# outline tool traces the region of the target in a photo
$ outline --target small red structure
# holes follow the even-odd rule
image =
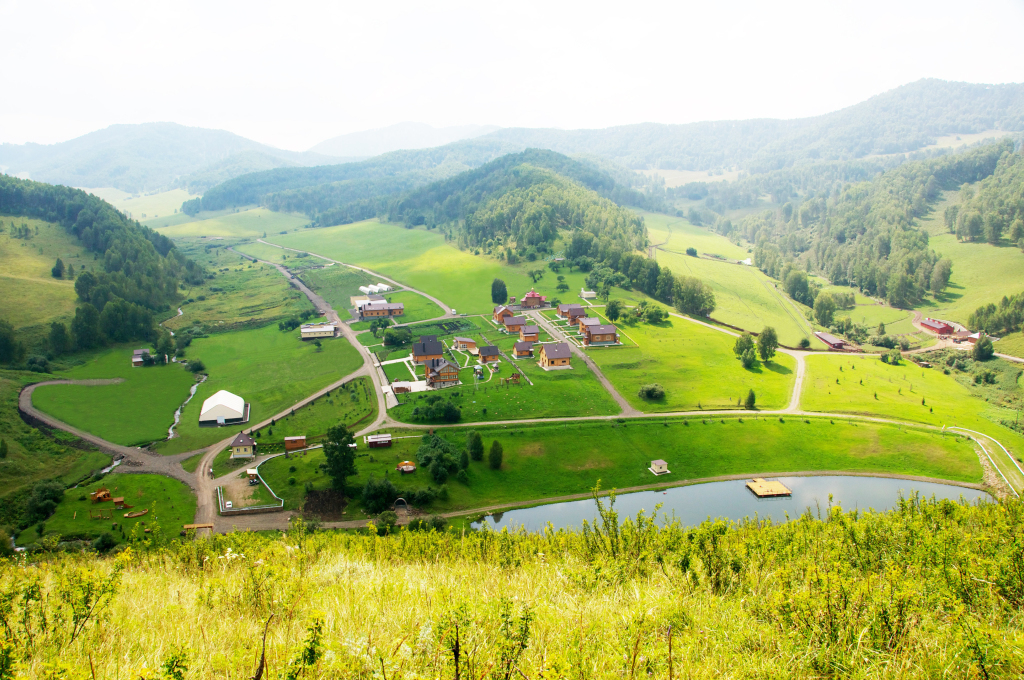
[[[838,338],[828,333],[822,332],[815,332],[815,336],[819,338],[823,342],[832,350],[842,350],[846,348],[846,341],[840,338]]]
[[[306,438],[305,434],[300,436],[284,437],[285,451],[291,451],[299,449],[306,448]]]
[[[949,324],[945,322],[929,318],[926,318],[919,323],[924,329],[940,335],[949,335],[954,332],[954,328]]]
[[[392,447],[392,434],[380,434],[378,435],[369,435],[366,440],[370,448]]]

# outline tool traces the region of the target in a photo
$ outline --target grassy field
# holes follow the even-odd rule
[[[88,253],[75,238],[58,225],[31,218],[0,215],[0,318],[9,322],[28,339],[35,340],[47,333],[52,320],[69,321],[74,315],[76,300],[73,280],[52,278],[51,271],[57,258],[61,258],[65,266],[72,265],[78,274],[84,267],[90,270],[97,266],[92,254]],[[12,220],[17,228],[27,224],[30,231],[30,239],[12,238]]]
[[[640,212],[648,229],[650,242],[663,251],[684,255],[687,248],[694,247],[700,255],[715,254],[735,260],[741,260],[754,257],[747,247],[738,246],[728,239],[705,228],[693,225],[684,218],[674,217],[658,213]]]
[[[75,427],[115,443],[127,446],[144,445],[167,437],[168,429],[173,422],[173,413],[189,395],[189,390],[195,378],[179,364],[135,368],[131,366],[132,347],[120,347],[91,353],[83,364],[62,372],[56,377],[80,380],[122,378],[123,383],[108,385],[52,385],[38,387],[33,394],[33,406]]]
[[[243,397],[251,405],[250,425],[272,416],[312,393],[356,370],[363,363],[358,352],[346,339],[338,338],[324,342],[320,352],[311,344],[299,340],[297,331],[281,332],[274,325],[256,329],[219,334],[194,340],[188,351],[188,358],[198,358],[205,364],[209,377],[183,411],[177,437],[157,446],[161,452],[170,454],[197,449],[225,438],[231,433],[228,428],[199,428],[198,415],[204,400],[218,390],[224,389]]]
[[[175,189],[150,194],[134,195],[112,188],[86,189],[85,190],[107,201],[133,219],[143,222],[150,223],[158,218],[176,217],[179,213],[182,203],[198,196],[189,194],[185,189]]]
[[[343,320],[348,313],[348,318],[353,318],[352,314],[348,311],[351,306],[350,297],[361,294],[358,287],[377,283],[370,276],[361,271],[339,265],[332,264],[321,269],[310,269],[303,272],[301,276],[304,283],[322,297],[338,312]],[[263,244],[248,244],[242,248],[246,253],[254,245],[258,246]],[[282,253],[282,250],[263,246],[264,248]],[[314,258],[314,262],[322,264],[322,260]]]
[[[394,322],[398,324],[409,324],[440,317],[445,314],[445,310],[430,300],[419,294],[409,291],[388,292],[383,296],[391,303],[403,303],[405,314],[394,318]],[[352,324],[352,328],[356,330],[368,329],[373,321],[363,321]]]
[[[486,461],[470,463],[468,486],[449,478],[450,501],[436,501],[430,510],[447,512],[587,492],[600,481],[603,488],[620,488],[729,474],[767,474],[796,471],[835,470],[917,475],[971,482],[981,482],[981,469],[972,447],[956,437],[894,426],[812,418],[806,423],[799,419],[751,418],[638,420],[568,423],[480,428],[486,449],[497,438],[505,451],[501,471],[490,470]],[[360,489],[370,475],[380,478],[387,474],[403,493],[437,485],[424,470],[398,477],[394,465],[403,460],[414,460],[421,438],[397,439],[390,449],[364,449],[361,441],[356,476],[349,485]],[[277,494],[286,499],[286,507],[298,508],[308,481],[317,489],[328,488],[329,480],[318,468],[323,459],[321,452],[310,452],[307,456],[278,457],[261,466],[261,473]],[[669,478],[655,478],[647,469],[656,457],[666,460],[672,473]],[[442,430],[442,436],[463,447],[467,428]],[[349,519],[362,516],[355,507],[349,506]]]
[[[764,365],[759,362],[751,369],[744,369],[732,350],[736,338],[680,318],[672,317],[661,325],[638,324],[620,329],[638,343],[637,348],[590,349],[590,355],[619,392],[635,407],[646,412],[706,409],[736,408],[738,399],[744,399],[749,389],[755,390],[758,408],[768,409],[781,408],[787,406],[795,375],[795,361],[787,355],[777,354],[771,363]],[[638,395],[640,385],[660,383],[667,393],[663,400],[654,402],[643,400]]]
[[[0,439],[6,441],[9,449],[7,458],[0,460],[0,498],[6,499],[42,480],[56,478],[66,484],[72,484],[110,463],[111,457],[88,447],[76,448],[82,444],[77,438],[60,431],[44,431],[31,427],[22,420],[18,410],[18,396],[24,385],[47,377],[34,373],[11,371],[0,371]],[[3,519],[10,507],[0,507],[0,525],[7,522]]]
[[[577,271],[570,273],[565,267],[560,272],[569,288],[564,294],[557,291],[557,275],[548,269],[545,262],[525,262],[520,265],[508,266],[491,257],[460,250],[446,242],[442,234],[421,228],[407,229],[399,225],[368,220],[352,224],[320,229],[303,230],[283,236],[267,237],[270,242],[315,253],[347,263],[366,267],[434,296],[461,313],[487,313],[494,307],[490,297],[490,284],[495,277],[506,281],[509,295],[519,298],[533,288],[550,299],[556,297],[564,301],[577,301],[586,275]],[[636,292],[616,290],[615,295],[629,301],[637,301],[645,296]],[[544,270],[543,277],[534,284],[525,272],[535,269]]]
[[[131,537],[133,530],[137,530],[139,538],[145,538],[144,529],[158,530],[165,537],[177,537],[183,525],[193,523],[196,509],[196,499],[190,488],[182,482],[161,475],[112,473],[100,481],[67,490],[53,515],[44,522],[44,536],[53,533],[58,534],[65,539],[93,539],[108,531],[120,544]],[[132,510],[116,510],[111,502],[93,503],[87,495],[98,488],[108,488],[114,497],[123,497]],[[37,526],[32,526],[18,535],[17,544],[23,545],[37,541],[39,537]],[[146,515],[136,518],[124,518],[125,512],[150,509]],[[90,510],[95,516],[101,512],[112,515],[110,520],[90,519]],[[116,521],[117,529],[111,529]]]
[[[272,266],[245,261],[238,255],[219,246],[213,247],[192,243],[182,247],[185,253],[201,262],[217,275],[205,283],[182,292],[186,299],[181,306],[183,314],[166,320],[163,326],[175,332],[198,325],[207,332],[220,332],[256,326],[295,316],[304,311],[313,309],[312,305],[304,295],[289,284],[288,280]]]
[[[151,224],[161,233],[171,238],[196,237],[253,238],[278,234],[283,231],[291,231],[301,228],[309,222],[306,216],[274,212],[263,208],[255,208],[234,213],[230,213],[212,218],[174,224],[169,222],[167,227],[157,224]]]

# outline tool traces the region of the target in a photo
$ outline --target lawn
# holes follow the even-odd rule
[[[51,272],[57,258],[61,258],[65,266],[72,265],[76,273],[86,269],[90,270],[97,266],[94,257],[83,248],[78,240],[58,225],[27,217],[0,215],[0,291],[0,318],[9,322],[24,335],[34,339],[39,338],[49,331],[49,323],[54,320],[69,321],[74,317],[76,302],[73,279],[53,279]],[[28,239],[12,238],[11,222],[17,227],[28,225],[30,235]]]
[[[183,525],[193,523],[196,509],[196,499],[189,487],[181,482],[161,475],[145,474],[120,474],[114,473],[97,482],[66,490],[53,515],[44,522],[44,535],[53,533],[60,534],[64,540],[79,539],[91,540],[109,531],[119,543],[126,542],[137,525],[139,538],[145,538],[144,529],[159,529],[159,536],[166,538],[178,537]],[[92,503],[87,494],[99,488],[108,488],[114,497],[122,496],[127,504],[133,506],[132,510],[116,510],[111,502]],[[22,532],[16,541],[20,546],[35,541],[40,537],[34,525]],[[125,512],[149,509],[147,514],[137,518],[124,518]],[[90,510],[95,515],[102,513],[111,515],[110,520],[90,519]],[[116,521],[117,527],[111,528]]]
[[[283,231],[292,231],[300,228],[309,223],[308,217],[270,211],[264,208],[254,208],[247,210],[227,214],[206,219],[175,224],[168,222],[169,226],[156,226],[158,232],[172,238],[195,237],[255,238],[278,234]]]
[[[691,224],[687,219],[658,213],[640,212],[648,229],[650,243],[665,251],[683,255],[689,247],[695,248],[699,254],[715,254],[735,260],[741,260],[754,257],[746,247],[738,246],[728,239],[707,229]]]
[[[401,404],[388,412],[391,417],[401,422],[433,422],[413,414],[426,405],[429,398],[436,397],[452,400],[462,411],[462,422],[482,422],[502,420],[570,416],[614,415],[620,411],[619,407],[586,365],[577,358],[573,358],[571,370],[545,371],[538,366],[535,358],[514,359],[518,371],[503,358],[495,374],[485,371],[484,380],[474,385],[473,368],[475,359],[458,374],[463,385],[436,392],[401,395]],[[518,336],[509,336],[497,331],[489,331],[484,333],[470,332],[461,335],[478,339],[478,345],[493,344],[510,356]],[[501,384],[501,378],[508,378],[516,371],[533,382],[532,386],[522,379],[519,384]],[[461,365],[465,365],[468,356],[456,353]],[[422,368],[417,366],[417,373],[422,376]]]
[[[876,357],[862,357],[847,355],[817,355],[806,358],[807,369],[801,397],[801,409],[811,411],[873,415],[940,426],[961,426],[994,436],[1018,458],[1024,458],[1024,437],[997,423],[1003,420],[1014,421],[1016,414],[1015,409],[1004,406],[992,395],[982,392],[980,396],[973,396],[970,389],[950,375],[945,375],[938,366],[926,369],[905,360],[898,366],[884,364]]]
[[[624,325],[620,330],[629,335],[640,346],[590,350],[590,356],[616,388],[634,407],[646,412],[663,412],[683,410],[737,408],[737,400],[743,400],[751,388],[755,391],[758,409],[781,409],[788,404],[795,377],[795,361],[790,357],[779,353],[767,366],[759,362],[751,369],[744,369],[732,350],[735,340],[732,336],[677,317],[671,318],[657,327],[648,324]],[[651,402],[640,398],[638,392],[641,386],[658,382],[667,393],[663,400]]]
[[[570,272],[565,267],[557,274],[549,270],[542,260],[509,266],[485,254],[475,255],[469,251],[463,251],[446,241],[442,233],[421,228],[407,229],[399,225],[368,220],[351,224],[319,229],[302,230],[283,236],[268,235],[267,241],[365,267],[434,296],[460,313],[478,314],[492,311],[493,305],[490,296],[491,281],[495,278],[504,279],[510,296],[519,298],[533,288],[550,299],[556,297],[564,301],[577,301],[586,275],[578,271]],[[622,299],[637,300],[644,298],[641,294],[627,291],[615,291]],[[527,275],[527,270],[543,270],[543,277],[534,283]],[[557,275],[565,276],[568,291],[559,294]]]
[[[351,308],[350,297],[361,294],[358,288],[379,282],[362,271],[335,264],[329,264],[325,268],[307,269],[300,276],[304,283],[319,295],[338,312],[341,318],[355,318],[347,311]],[[252,246],[259,246],[263,244],[248,244],[242,248],[246,252],[252,252]],[[313,262],[321,265],[325,262],[317,258],[312,258]],[[286,252],[279,249],[262,246],[269,250],[274,250],[279,253]]]
[[[321,350],[298,339],[298,331],[281,332],[273,325],[257,329],[218,334],[194,340],[188,350],[188,359],[200,359],[205,365],[210,378],[200,386],[195,396],[184,409],[178,431],[180,436],[158,445],[160,452],[169,454],[198,449],[226,438],[231,428],[198,427],[198,415],[204,400],[219,390],[224,389],[243,397],[251,406],[249,427],[286,409],[291,405],[359,368],[362,360],[357,350],[343,337],[324,341]]]
[[[392,293],[387,293],[383,296],[390,302],[405,304],[404,315],[394,318],[393,322],[397,324],[409,324],[436,318],[443,316],[445,311],[427,298],[417,293],[409,291],[400,291]],[[372,321],[362,321],[351,324],[354,330],[369,329]]]
[[[183,214],[179,212],[183,202],[199,196],[189,194],[185,189],[176,189],[160,192],[135,196],[116,189],[86,189],[96,195],[110,203],[133,219],[148,223],[152,226],[157,226],[151,221],[161,218],[176,217]]]
[[[656,419],[549,424],[507,428],[481,428],[486,449],[498,438],[505,452],[501,470],[490,470],[486,461],[470,463],[468,486],[449,478],[449,502],[435,501],[431,511],[456,511],[491,505],[589,492],[599,481],[605,490],[730,474],[771,474],[800,471],[852,471],[915,475],[979,483],[982,471],[972,447],[958,437],[888,425],[813,418],[807,419],[731,417],[723,419]],[[348,481],[351,491],[360,489],[371,474],[379,478],[387,474],[402,493],[436,484],[423,469],[409,475],[397,476],[393,468],[400,460],[414,460],[421,438],[397,439],[391,449],[367,449],[359,441],[358,475]],[[278,495],[286,499],[286,507],[298,508],[308,481],[318,490],[328,487],[328,479],[319,469],[323,456],[318,452],[303,456],[274,458],[261,466],[261,474]],[[666,459],[672,474],[657,478],[647,470],[652,459]],[[443,430],[441,435],[462,446],[467,428]],[[348,519],[362,516],[354,506],[349,506]]]
[[[122,378],[125,382],[108,385],[52,385],[38,387],[33,393],[33,406],[75,427],[115,443],[127,446],[143,445],[166,438],[173,421],[174,412],[188,396],[195,377],[179,364],[145,367],[131,367],[132,347],[119,347],[90,353],[83,364],[59,373],[56,377],[80,380]]]

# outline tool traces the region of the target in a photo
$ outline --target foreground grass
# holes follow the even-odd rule
[[[146,367],[131,367],[132,348],[121,347],[94,352],[83,364],[61,373],[56,377],[77,380],[123,378],[123,383],[107,385],[50,385],[36,388],[32,396],[35,407],[75,427],[115,443],[130,446],[141,445],[166,438],[173,421],[174,411],[189,397],[189,389],[196,379],[180,364]]]
[[[240,533],[149,548],[142,542],[113,559],[88,555],[42,555],[35,564],[5,563],[0,567],[0,587],[10,594],[8,649],[26,677],[152,677],[162,665],[189,677],[251,677],[256,674],[266,628],[265,660],[271,677],[348,678],[476,678],[480,677],[573,678],[670,677],[702,679],[733,677],[1009,678],[1024,672],[1020,607],[1024,606],[1024,576],[1008,567],[1023,559],[1018,537],[1024,520],[1021,502],[966,504],[909,499],[889,513],[822,511],[822,522],[808,516],[782,525],[707,523],[693,530],[676,525],[660,528],[643,516],[622,520],[609,510],[590,532],[540,534],[401,532],[391,537],[308,532],[298,523],[283,536]],[[69,615],[77,591],[63,586],[72,578],[109,591],[74,630]]]
[[[642,324],[621,327],[621,331],[634,340],[640,346],[589,350],[590,356],[616,388],[634,407],[645,412],[663,412],[684,410],[738,408],[737,401],[745,398],[749,389],[754,389],[759,409],[778,409],[787,406],[795,377],[795,361],[787,355],[779,354],[768,364],[758,363],[750,369],[744,369],[732,350],[735,340],[732,336],[680,318],[671,317],[657,326]],[[661,384],[666,390],[665,399],[648,402],[638,396],[639,387],[651,383]]]
[[[222,388],[242,397],[251,407],[249,426],[270,417],[359,368],[362,362],[358,352],[344,337],[323,341],[321,350],[298,339],[298,331],[282,332],[275,326],[219,334],[195,340],[187,351],[189,359],[201,359],[210,378],[200,386],[195,396],[182,411],[177,437],[157,446],[161,452],[170,454],[197,449],[225,438],[231,433],[230,428],[201,428],[198,424],[198,416],[204,400]]]
[[[889,425],[812,418],[807,420],[735,418],[601,421],[536,425],[478,427],[487,449],[497,439],[505,451],[501,470],[491,470],[485,461],[470,463],[468,485],[449,478],[449,502],[436,501],[430,510],[446,512],[583,493],[600,481],[607,488],[621,488],[734,474],[766,474],[801,471],[852,471],[922,476],[980,484],[982,471],[976,454],[967,441],[956,436]],[[409,475],[395,476],[396,463],[415,459],[422,432],[401,432],[390,449],[367,449],[359,442],[358,475],[348,480],[356,496],[368,478],[389,475],[402,492],[438,485],[424,469]],[[312,451],[304,456],[274,459],[262,465],[261,473],[290,509],[299,507],[307,481],[317,490],[329,487],[329,479],[318,469],[324,454]],[[439,433],[459,447],[465,447],[467,428],[447,428]],[[652,459],[666,459],[673,474],[655,478],[648,470]],[[363,516],[350,506],[349,517]]]

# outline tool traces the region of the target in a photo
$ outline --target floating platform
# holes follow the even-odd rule
[[[746,483],[746,487],[759,498],[786,497],[791,496],[792,491],[780,482],[773,480],[768,480],[761,478],[756,478]]]

